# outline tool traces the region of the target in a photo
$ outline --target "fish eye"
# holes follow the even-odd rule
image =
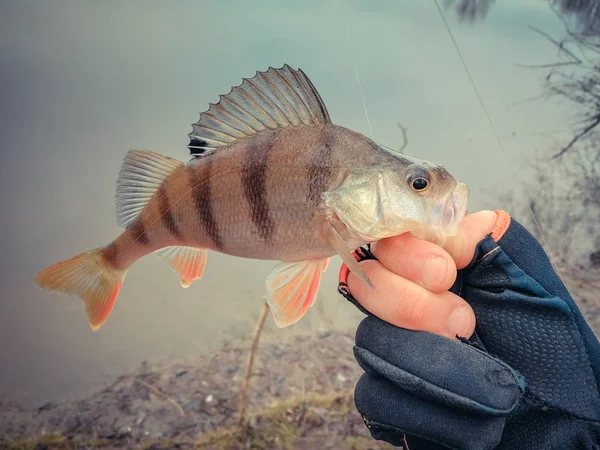
[[[416,191],[421,191],[425,190],[428,186],[429,184],[427,180],[421,177],[414,179],[412,183],[412,188]]]
[[[430,186],[430,174],[424,167],[416,166],[411,170],[407,180],[408,184],[410,188],[417,192],[423,192],[427,190]]]

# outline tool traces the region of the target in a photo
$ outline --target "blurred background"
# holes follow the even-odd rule
[[[600,120],[599,48],[591,2],[520,0],[439,2],[471,77],[465,69],[434,1],[391,0],[365,1],[155,1],[3,0],[0,18],[0,240],[0,395],[28,408],[75,399],[98,389],[147,360],[209,354],[231,339],[251,334],[261,308],[265,279],[274,263],[244,260],[210,252],[204,278],[188,289],[181,289],[176,274],[157,258],[146,257],[131,267],[112,316],[97,334],[90,331],[80,299],[41,291],[32,283],[36,273],[50,264],[111,241],[120,231],[115,221],[115,181],[123,157],[128,149],[147,149],[186,161],[188,135],[199,114],[244,77],[285,63],[305,71],[320,92],[335,123],[356,130],[391,148],[403,146],[403,126],[409,141],[405,151],[443,165],[473,190],[469,210],[506,208],[546,243],[556,265],[588,274],[600,263],[600,204],[599,157],[595,131]],[[325,275],[317,305],[291,329],[278,330],[268,316],[265,333],[278,342],[293,342],[299,332],[352,331],[362,316],[336,292],[339,258],[335,258]],[[532,221],[529,209],[533,209],[540,229]],[[351,346],[339,350],[351,357]]]

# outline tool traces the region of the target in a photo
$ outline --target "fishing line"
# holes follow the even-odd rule
[[[496,129],[492,121],[487,109],[479,92],[469,69],[456,41],[443,12],[437,0],[433,0],[433,1],[444,24],[450,38],[477,97],[480,104],[484,112],[491,129],[504,156],[507,166],[510,171],[510,166],[507,153]],[[559,268],[552,253],[533,211],[528,201],[527,206],[536,227],[548,252],[551,261],[556,270],[558,275],[563,283],[564,285],[564,281]]]
[[[374,139],[373,138],[373,132],[371,124],[368,113],[367,108],[366,102],[362,85],[357,68],[356,63],[355,57],[354,53],[352,49],[352,44],[349,29],[346,25],[346,33],[351,57],[355,74],[359,87],[362,99],[365,114],[370,133],[370,138]]]

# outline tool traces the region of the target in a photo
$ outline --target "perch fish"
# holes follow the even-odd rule
[[[96,331],[107,319],[113,308],[128,268],[145,255],[156,253],[178,273],[182,286],[186,287],[203,275],[208,250],[245,258],[279,261],[266,280],[267,300],[277,326],[283,327],[293,324],[303,316],[315,300],[322,275],[331,257],[338,254],[350,269],[365,282],[371,283],[350,252],[361,245],[406,232],[439,243],[455,232],[466,211],[469,189],[440,166],[384,147],[356,132],[333,124],[323,101],[312,83],[302,70],[295,70],[286,65],[279,69],[271,68],[243,81],[201,115],[189,136],[191,159],[187,163],[149,151],[131,150],[126,154],[117,178],[116,213],[118,224],[125,229],[113,242],[56,264],[39,273],[35,281],[40,287],[77,295],[83,300],[91,328]]]

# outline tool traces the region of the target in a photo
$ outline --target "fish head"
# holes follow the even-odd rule
[[[408,232],[420,238],[443,245],[447,237],[456,234],[459,225],[467,210],[469,190],[465,184],[457,181],[445,168],[423,161],[387,165],[354,171],[349,174],[339,188],[326,192],[322,196],[328,206],[346,226],[352,232],[356,234],[366,242],[370,242]]]

